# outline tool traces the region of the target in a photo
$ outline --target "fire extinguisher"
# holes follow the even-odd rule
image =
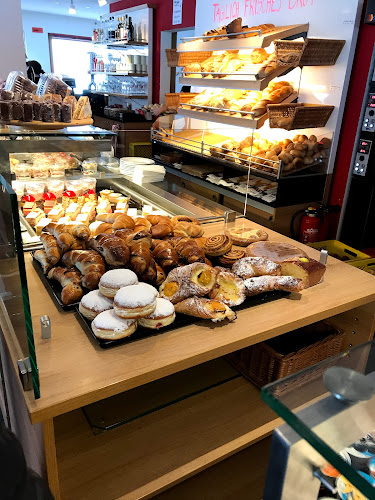
[[[324,206],[322,205],[318,207],[310,207],[297,211],[293,216],[291,222],[291,232],[292,238],[297,239],[296,236],[294,227],[296,218],[301,214],[304,214],[301,219],[298,240],[303,243],[312,243],[324,240],[326,239],[326,235],[328,231],[328,219],[327,215],[330,213],[337,213],[340,211],[341,207],[337,205],[331,206]]]

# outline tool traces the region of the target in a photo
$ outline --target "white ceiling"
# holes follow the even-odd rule
[[[22,9],[26,10],[46,13],[58,15],[69,15],[68,11],[70,6],[71,0],[21,0]],[[100,16],[109,12],[109,4],[114,2],[117,0],[107,0],[107,5],[99,8],[98,0],[72,0],[77,12],[76,16],[91,19],[96,19]]]

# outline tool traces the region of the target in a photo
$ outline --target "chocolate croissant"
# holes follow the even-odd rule
[[[189,264],[191,263],[200,262],[204,263],[205,259],[205,254],[202,248],[197,245],[193,239],[187,238],[172,238],[170,241],[174,247],[180,257],[184,258]]]
[[[80,301],[83,295],[83,291],[80,285],[80,273],[71,269],[64,268],[60,267],[55,267],[50,270],[48,274],[48,279],[53,279],[57,281],[61,284],[62,288],[61,295],[61,300],[64,305],[68,305]]]
[[[52,266],[56,265],[60,259],[61,253],[59,248],[57,242],[56,238],[52,235],[47,233],[43,233],[40,235],[40,239],[43,245],[47,258],[49,262]]]
[[[154,240],[152,247],[153,251],[152,252],[154,258],[163,269],[167,272],[174,268],[178,266],[178,256],[177,252],[173,246],[167,241]]]
[[[94,238],[90,239],[88,243],[89,247],[98,252],[103,256],[106,262],[109,266],[118,267],[127,267],[129,263],[130,253],[129,249],[124,240],[118,237],[111,233],[112,234],[101,234]]]
[[[99,281],[101,277],[105,272],[105,266],[104,261],[100,254],[93,250],[73,250],[66,253],[63,257],[62,262],[68,267],[76,267],[81,272],[82,276],[81,282],[84,287],[93,290],[98,287]]]
[[[143,239],[138,240],[132,242],[130,253],[130,269],[137,274],[138,277],[142,276],[148,268],[150,264],[151,255],[150,246],[147,240]]]

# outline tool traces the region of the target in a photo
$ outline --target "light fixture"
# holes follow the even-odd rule
[[[71,0],[71,4],[69,8],[69,14],[72,15],[76,15],[76,9],[73,3],[73,0]]]
[[[101,7],[107,4],[107,0],[98,0],[98,3],[100,7]]]

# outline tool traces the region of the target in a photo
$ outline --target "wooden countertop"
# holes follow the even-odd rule
[[[33,267],[31,255],[25,253],[25,258],[41,390],[41,398],[35,401],[29,392],[26,396],[32,423],[42,421],[108,397],[267,339],[368,303],[375,301],[375,277],[338,260],[329,257],[324,282],[302,292],[300,300],[282,299],[245,310],[239,311],[237,320],[233,323],[215,325],[209,321],[199,321],[195,324],[129,344],[103,350],[85,333],[72,312],[62,312],[55,306]],[[40,316],[44,314],[49,314],[52,324],[52,339],[42,340],[40,336]],[[205,225],[205,236],[223,232],[223,222]],[[288,238],[267,229],[271,241],[296,243]],[[314,249],[303,247],[310,256],[317,258],[318,254]],[[245,225],[251,227],[262,227],[245,219]]]

